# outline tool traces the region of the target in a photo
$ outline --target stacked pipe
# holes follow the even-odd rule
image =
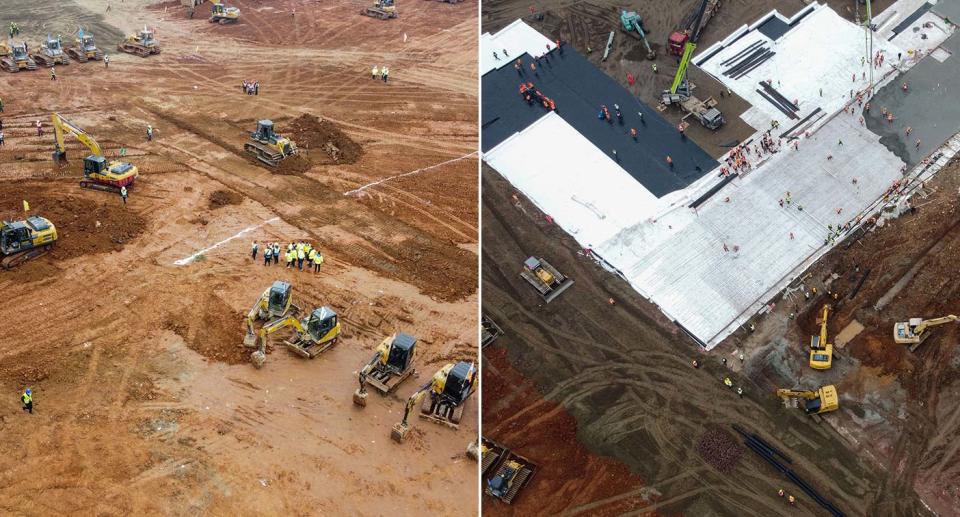
[[[783,474],[796,485],[814,501],[835,517],[845,517],[845,514],[824,498],[792,470],[779,461],[777,457],[788,463],[793,463],[786,455],[754,433],[749,433],[739,426],[733,423],[733,429],[743,436],[745,445]]]
[[[763,41],[757,41],[748,46],[730,58],[720,63],[723,66],[730,64],[726,71],[722,72],[723,75],[736,79],[742,77],[776,54],[765,46]]]

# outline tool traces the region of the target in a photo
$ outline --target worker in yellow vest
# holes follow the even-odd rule
[[[30,388],[26,388],[21,397],[21,399],[23,406],[23,410],[28,412],[32,414],[33,405],[32,396],[32,391]]]
[[[314,268],[314,272],[317,273],[319,272],[324,259],[323,258],[322,253],[317,250],[313,250],[315,254],[312,261]]]
[[[292,249],[287,251],[286,256],[286,260],[287,264],[286,266],[289,270],[293,265],[294,258],[296,257],[296,253],[297,252]]]

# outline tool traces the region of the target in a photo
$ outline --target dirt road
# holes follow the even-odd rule
[[[479,428],[474,399],[458,431],[414,419],[412,438],[399,447],[388,439],[391,425],[402,418],[403,399],[447,362],[476,359],[477,190],[476,185],[476,3],[407,2],[399,19],[386,22],[360,16],[356,2],[236,1],[243,18],[233,27],[208,24],[201,10],[193,21],[176,2],[81,0],[65,3],[43,0],[20,12],[21,2],[1,2],[35,45],[46,30],[70,35],[77,19],[86,20],[111,58],[109,68],[97,62],[58,67],[56,83],[43,71],[0,75],[6,147],[0,148],[0,212],[13,217],[25,198],[37,214],[49,214],[62,232],[54,252],[0,276],[0,287],[7,295],[0,318],[11,322],[0,339],[0,377],[4,393],[0,428],[13,439],[0,446],[0,509],[16,514],[315,514],[454,513],[476,498],[475,463],[462,453]],[[241,347],[243,314],[276,278],[293,282],[295,302],[306,309],[328,304],[341,315],[345,335],[333,350],[309,362],[272,346],[263,371],[251,368]],[[51,133],[36,137],[35,119],[47,123],[51,109],[64,114],[94,135],[111,158],[123,147],[141,172],[126,208],[117,196],[77,188],[86,149],[68,137],[68,166],[58,170],[51,165]],[[252,162],[241,149],[259,119],[272,118],[281,134],[298,135],[301,115],[317,116],[361,148],[357,160],[332,161],[329,148],[303,147],[308,168],[281,175]],[[381,338],[400,329],[419,337],[418,374],[391,397],[372,395],[367,409],[356,410],[350,400],[358,371]],[[252,241],[310,240],[327,259],[319,275],[250,261]],[[155,27],[163,53],[146,60],[114,51],[118,36],[144,26]],[[33,416],[18,411],[18,391],[29,384],[37,394]],[[392,68],[388,84],[369,78],[373,64]],[[240,89],[241,80],[261,81],[260,95],[248,97]],[[144,139],[147,123],[157,130],[153,142]],[[197,260],[183,267],[174,262],[199,253]]]
[[[732,372],[736,358],[730,355],[729,368],[722,366],[718,355],[704,357],[696,346],[625,283],[587,258],[572,240],[520,195],[519,209],[510,198],[516,192],[495,172],[485,167],[483,174],[483,308],[506,332],[491,346],[494,354],[504,354],[516,373],[501,368],[496,355],[484,354],[498,370],[483,382],[498,398],[484,397],[484,434],[513,448],[544,465],[543,470],[562,469],[570,437],[545,432],[540,424],[555,412],[567,412],[576,420],[576,438],[595,456],[605,456],[626,465],[637,478],[620,477],[614,484],[621,497],[590,495],[604,488],[600,481],[588,478],[538,476],[515,506],[491,506],[489,514],[521,514],[550,499],[557,512],[580,513],[605,512],[583,501],[629,501],[629,510],[615,505],[610,514],[656,511],[667,514],[766,515],[820,514],[821,508],[802,496],[799,511],[790,511],[776,493],[779,488],[795,489],[772,468],[747,451],[729,477],[717,472],[696,452],[695,445],[706,430],[714,426],[729,429],[733,422],[752,429],[786,452],[793,460],[793,469],[848,515],[867,515],[893,501],[910,515],[926,512],[910,490],[883,491],[882,476],[828,425],[818,425],[797,410],[784,408],[766,387]],[[577,283],[547,306],[517,274],[523,259],[534,254],[545,257]],[[720,383],[725,374],[746,391],[742,399]],[[580,489],[587,495],[553,501],[552,493],[573,493]],[[556,404],[557,410],[543,417],[540,412]],[[704,363],[699,370],[690,365],[694,358]],[[526,388],[528,381],[536,387],[536,394]],[[546,458],[543,451],[558,451]]]

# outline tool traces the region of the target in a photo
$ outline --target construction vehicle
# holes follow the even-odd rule
[[[669,35],[668,42],[668,48],[670,53],[676,56],[682,56],[685,52],[686,44],[692,37],[695,33],[699,35],[713,16],[717,13],[720,7],[720,0],[702,0],[698,10],[691,12],[682,22],[680,28]]]
[[[476,370],[474,364],[461,361],[455,364],[448,364],[435,373],[431,379],[410,396],[407,401],[402,421],[394,425],[391,432],[391,438],[401,444],[409,430],[408,419],[411,410],[422,400],[420,417],[438,423],[457,429],[463,414],[466,401],[475,389],[475,382]]]
[[[145,58],[152,55],[161,53],[161,48],[158,41],[156,40],[154,31],[150,30],[145,25],[144,29],[134,34],[128,35],[118,46],[119,51],[140,56]]]
[[[487,480],[485,488],[485,493],[506,503],[511,504],[521,489],[525,487],[531,480],[537,468],[535,464],[523,457],[511,452],[505,455],[504,459],[497,468],[493,477]]]
[[[5,269],[10,269],[22,263],[42,255],[51,249],[58,237],[56,229],[52,222],[41,216],[30,216],[24,220],[0,223],[0,264]]]
[[[267,336],[283,328],[290,327],[294,329],[294,335],[284,343],[288,348],[303,357],[312,359],[331,348],[337,343],[342,330],[337,313],[327,305],[314,310],[306,317],[301,320],[293,315],[288,315],[265,325],[260,329],[258,349],[251,354],[251,361],[256,368],[261,368],[265,362],[266,354]]]
[[[702,21],[708,2],[717,3],[713,0],[702,0],[700,7],[689,34],[685,33],[682,56],[678,69],[670,88],[661,92],[661,103],[665,106],[678,105],[688,114],[683,117],[693,116],[705,127],[711,130],[717,130],[726,122],[722,114],[716,107],[718,102],[711,97],[704,101],[696,98],[692,92],[694,88],[687,78],[687,70],[700,37],[704,23]]]
[[[62,165],[67,162],[67,153],[64,140],[64,133],[70,133],[88,148],[92,154],[84,158],[84,177],[80,183],[80,187],[96,190],[119,193],[122,188],[131,186],[139,175],[137,167],[129,163],[118,161],[107,161],[100,146],[93,137],[77,125],[64,118],[59,113],[53,113],[51,117],[55,136],[55,149],[53,153],[53,158],[55,162]]]
[[[505,332],[490,318],[484,314],[481,319],[481,348],[484,348],[495,340]]]
[[[827,332],[827,324],[829,312],[829,305],[824,304],[821,316],[816,323],[821,325],[819,335],[815,335],[811,336],[809,364],[812,369],[824,370],[831,368],[833,359],[833,344],[828,343]]]
[[[46,38],[41,44],[39,50],[30,55],[38,65],[44,67],[53,67],[57,65],[69,65],[70,61],[62,46],[62,42],[60,37],[54,37],[48,33]]]
[[[14,43],[10,45],[3,45],[8,49],[8,53],[5,57],[0,57],[0,67],[9,72],[14,73],[24,70],[35,70],[38,68],[36,62],[28,55],[26,43],[22,42],[18,44]]]
[[[911,318],[906,322],[897,322],[894,327],[893,337],[896,344],[911,344],[910,351],[914,351],[929,337],[931,333],[928,329],[933,327],[960,320],[957,315],[946,315],[948,316],[924,320],[920,318]]]
[[[277,280],[263,292],[246,316],[247,331],[242,344],[248,348],[257,347],[257,333],[254,327],[256,322],[260,320],[267,321],[276,320],[285,317],[289,314],[296,316],[300,311],[299,307],[292,303],[292,287],[289,283]]]
[[[361,13],[363,15],[377,18],[385,20],[398,17],[398,13],[396,9],[395,0],[375,0],[375,3],[371,6],[365,8]]]
[[[81,27],[78,31],[72,46],[66,48],[65,51],[70,57],[82,63],[92,60],[99,61],[104,59],[104,52],[96,46],[93,34],[87,32]]]
[[[646,37],[646,32],[643,28],[642,23],[642,19],[639,14],[634,11],[630,11],[622,10],[620,18],[622,30],[633,37],[642,40],[647,52],[646,57],[649,60],[654,60],[656,56],[649,43]]]
[[[521,275],[525,279],[536,288],[546,302],[549,303],[572,285],[574,281],[566,277],[557,270],[545,260],[542,258],[530,257],[525,260]]]
[[[405,333],[398,333],[384,339],[377,347],[372,357],[359,373],[359,387],[354,393],[352,402],[361,407],[366,407],[366,388],[368,384],[385,396],[393,391],[403,382],[415,373],[413,366],[417,339]]]
[[[481,476],[486,477],[489,472],[491,472],[494,467],[498,466],[500,462],[509,452],[506,447],[484,437],[481,437],[480,447]]]
[[[284,159],[297,154],[298,150],[295,143],[274,132],[274,123],[270,120],[259,120],[256,131],[250,134],[250,138],[244,145],[244,150],[248,153],[253,155],[262,162],[275,168]]]
[[[805,390],[777,389],[775,394],[783,399],[786,406],[798,407],[799,400],[804,400],[803,408],[807,415],[817,415],[837,410],[839,407],[839,400],[837,391],[835,385],[826,385],[814,391]]]
[[[215,0],[211,6],[211,16],[209,20],[212,23],[226,24],[231,23],[236,23],[240,17],[240,9],[236,7],[226,7],[220,0]]]

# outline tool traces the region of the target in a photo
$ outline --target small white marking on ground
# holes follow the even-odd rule
[[[175,261],[174,264],[178,266],[189,264],[199,256],[209,251],[217,248],[228,242],[240,237],[256,229],[279,220],[281,217],[275,217],[260,224],[246,228],[236,234],[213,245],[197,252],[185,258]]]
[[[413,171],[385,178],[362,186],[358,188],[344,193],[345,196],[357,194],[370,187],[395,179],[423,172],[445,165],[459,161],[467,158],[476,155],[476,150],[463,156],[430,166]]]

